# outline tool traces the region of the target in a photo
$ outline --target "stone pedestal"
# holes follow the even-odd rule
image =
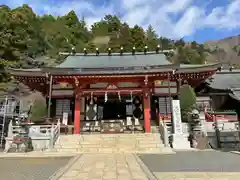
[[[190,144],[188,140],[188,137],[186,137],[182,134],[174,134],[172,135],[173,137],[173,141],[172,146],[173,144],[173,149],[184,150],[191,149]]]

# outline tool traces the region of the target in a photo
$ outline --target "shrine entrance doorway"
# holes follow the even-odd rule
[[[126,106],[124,102],[113,101],[109,101],[105,103],[103,107],[103,120],[108,120],[121,119],[125,119],[126,117]]]
[[[119,99],[117,96],[110,96],[106,102],[105,102],[104,98],[100,98],[99,100],[99,104],[98,105],[102,107],[102,120],[114,120],[125,119],[126,117],[126,103],[124,99],[120,100]]]

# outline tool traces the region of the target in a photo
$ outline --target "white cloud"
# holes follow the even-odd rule
[[[147,17],[148,19],[148,14],[151,13],[151,10],[149,6],[142,6],[134,8],[134,11],[130,11],[124,15],[122,19],[124,19],[122,20],[126,22],[131,26],[133,26],[137,24],[140,25],[144,24],[144,21]]]
[[[174,36],[178,36],[183,37],[187,35],[185,34],[189,35],[193,34],[197,28],[198,29],[201,25],[201,19],[203,12],[202,10],[196,7],[192,6],[187,9],[184,14],[181,18],[174,26]]]
[[[185,10],[192,2],[192,0],[175,0],[171,2],[165,5],[164,5],[162,9],[166,11],[164,12],[174,13],[178,13]]]
[[[125,8],[130,9],[134,8],[138,6],[146,4],[147,1],[145,0],[122,0],[122,4]]]
[[[212,10],[210,14],[206,15],[205,20],[205,25],[209,27],[229,29],[235,29],[240,28],[240,0],[234,0],[226,7],[217,7],[213,9]]]
[[[228,1],[228,3],[225,7],[216,5],[218,4],[218,0],[200,0],[202,5],[200,6],[195,3],[199,0],[171,0],[167,1],[163,0],[112,0],[108,3],[101,6],[90,0],[64,0],[66,1],[55,0],[55,3],[50,4],[48,3],[53,1],[43,0],[11,0],[13,1],[5,0],[0,0],[0,2],[14,7],[18,6],[24,3],[30,4],[34,11],[40,13],[47,13],[55,15],[63,15],[73,9],[80,16],[84,16],[89,25],[101,19],[105,14],[120,14],[122,20],[128,23],[132,26],[136,24],[146,27],[150,24],[155,28],[159,35],[171,38],[180,38],[193,35],[198,29],[202,29],[206,27],[216,29],[233,30],[240,29],[240,0],[234,0]],[[210,10],[206,11],[206,6],[210,6],[215,7]]]

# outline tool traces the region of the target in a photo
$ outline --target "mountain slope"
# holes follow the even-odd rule
[[[222,63],[223,64],[240,64],[240,35],[236,35],[238,36],[234,36],[218,40],[212,41],[206,41],[204,44],[205,48],[209,49],[209,53],[210,55],[208,58],[209,61],[216,61],[216,60]]]

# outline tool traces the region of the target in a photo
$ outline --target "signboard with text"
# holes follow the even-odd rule
[[[181,112],[180,105],[180,101],[178,100],[172,100],[172,116],[173,120],[174,134],[181,134],[183,133],[182,128]]]

